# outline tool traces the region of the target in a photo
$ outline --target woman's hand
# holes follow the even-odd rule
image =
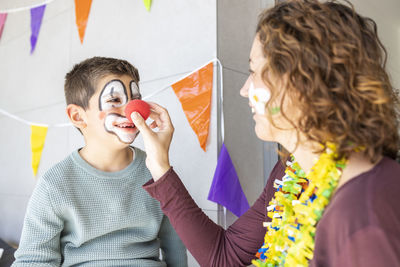
[[[167,110],[159,105],[151,102],[148,102],[150,106],[151,110],[150,118],[154,120],[149,127],[139,113],[135,112],[131,114],[132,121],[142,134],[147,155],[146,164],[154,179],[156,181],[167,172],[170,168],[169,158],[168,154],[174,130],[170,117]],[[159,131],[157,132],[151,130],[158,127]]]

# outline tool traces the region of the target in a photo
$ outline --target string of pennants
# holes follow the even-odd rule
[[[214,59],[193,71],[189,74],[181,78],[177,81],[149,95],[142,98],[148,99],[171,87],[180,102],[184,113],[190,125],[197,137],[201,148],[206,152],[206,146],[209,133],[211,102],[212,98],[213,76],[214,63],[218,63],[220,67],[220,91],[223,87],[222,72],[222,65],[218,59]],[[222,144],[221,152],[219,154],[218,160],[212,183],[208,196],[208,200],[215,202],[225,207],[239,217],[249,209],[249,204],[241,186],[238,176],[225,144]],[[47,131],[49,127],[64,127],[73,125],[69,123],[61,123],[53,125],[48,125],[31,122],[23,119],[0,109],[0,113],[24,123],[30,125],[31,134],[32,169],[35,176],[36,176],[45,142]]]
[[[169,85],[143,98],[145,100],[154,96],[171,87],[181,104],[184,113],[199,142],[200,147],[205,151],[209,132],[211,106],[212,96],[214,63],[218,63],[220,67],[219,75],[220,85],[220,91],[223,87],[222,70],[222,65],[218,59],[214,59],[209,62]],[[227,208],[234,214],[239,217],[249,209],[249,204],[241,186],[237,173],[225,144],[222,144],[221,152],[219,154],[218,160],[212,183],[208,196],[208,200],[215,202]],[[52,125],[48,125],[27,121],[4,110],[0,109],[0,113],[24,123],[30,125],[31,134],[32,169],[35,177],[36,176],[45,142],[48,128],[51,127],[60,127],[73,126],[69,123],[61,123]],[[222,115],[222,129],[224,128]],[[222,137],[224,136],[222,131]]]
[[[220,80],[221,84],[220,88],[222,91],[222,66],[218,59],[215,59],[174,83],[145,98],[148,98],[168,88],[172,88],[179,100],[190,125],[197,136],[201,148],[206,152],[206,145],[209,132],[211,100],[213,79],[213,63],[216,62],[220,65]],[[209,192],[208,199],[226,207],[239,218],[250,207],[240,184],[236,171],[225,144],[222,144],[222,146],[212,184]],[[35,176],[36,176],[45,142],[47,131],[49,127],[60,127],[71,126],[71,123],[65,123],[53,125],[46,125],[30,122],[9,113],[4,110],[0,109],[0,113],[9,117],[30,125],[31,132],[32,169]],[[8,14],[14,12],[30,9],[31,21],[30,19],[31,33],[30,39],[31,47],[31,54],[34,52],[38,38],[46,5],[54,0],[45,0],[43,4],[30,7],[26,7],[9,10],[0,10],[0,41],[4,29]],[[91,8],[92,0],[74,0],[75,4],[76,23],[81,44],[83,44],[87,23]],[[143,0],[146,10],[150,11],[152,0]]]
[[[43,4],[30,7],[25,7],[14,9],[6,10],[4,11],[0,10],[0,40],[4,29],[8,14],[14,12],[30,9],[30,18],[31,34],[30,38],[31,48],[30,54],[34,52],[38,38],[42,22],[43,17],[47,4],[52,1],[47,0]],[[76,23],[81,43],[83,44],[84,37],[92,2],[92,0],[75,0],[75,5]],[[143,2],[147,11],[150,11],[152,0],[143,0]]]
[[[213,59],[213,60],[191,72],[177,81],[143,98],[145,100],[154,96],[169,88],[172,88],[180,102],[186,117],[191,127],[197,136],[200,145],[203,150],[206,151],[206,146],[209,130],[210,119],[211,101],[213,82],[213,66],[215,61],[219,63],[218,59]],[[0,109],[0,113],[6,116],[19,121],[30,126],[31,130],[32,167],[34,175],[36,176],[45,142],[47,131],[49,127],[60,127],[73,126],[69,123],[62,123],[50,125],[28,121],[21,118],[2,109]]]

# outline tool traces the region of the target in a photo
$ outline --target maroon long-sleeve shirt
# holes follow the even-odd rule
[[[400,164],[391,159],[384,157],[373,169],[354,178],[338,189],[324,213],[316,228],[314,258],[309,264],[313,267],[362,267],[400,266]],[[216,224],[205,215],[193,200],[177,175],[172,168],[161,178],[156,182],[151,180],[143,186],[148,191],[150,195],[160,201],[162,209],[169,219],[186,246],[201,266],[230,267],[249,265],[255,254],[262,244],[266,230],[263,226],[263,222],[271,220],[267,217],[266,207],[274,194],[273,181],[282,178],[284,174],[284,165],[279,161],[275,166],[261,195],[250,209],[238,219],[226,230]]]

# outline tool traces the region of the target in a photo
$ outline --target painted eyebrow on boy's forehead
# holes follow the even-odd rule
[[[100,93],[98,101],[99,110],[103,111],[102,102],[102,98],[105,96],[103,95],[105,90],[111,83],[116,81],[118,82],[122,85],[123,91],[125,95],[126,98],[128,98],[128,95],[127,90],[124,84],[121,80],[117,79],[113,79],[113,80],[107,82],[104,86],[101,92]],[[114,87],[112,87],[111,92],[106,95],[111,95],[111,97],[113,97],[114,91]]]
[[[111,90],[111,92],[109,94],[112,96],[110,97],[114,97],[114,87],[112,87]]]

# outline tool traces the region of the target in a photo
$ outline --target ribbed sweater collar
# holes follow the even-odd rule
[[[79,149],[75,150],[71,155],[72,158],[75,163],[87,173],[99,178],[110,178],[119,179],[124,178],[130,175],[132,171],[136,169],[139,165],[143,159],[139,149],[138,149],[134,147],[130,147],[135,151],[134,154],[134,158],[130,164],[128,166],[121,170],[116,172],[108,172],[102,171],[94,167],[84,160],[79,153]]]

